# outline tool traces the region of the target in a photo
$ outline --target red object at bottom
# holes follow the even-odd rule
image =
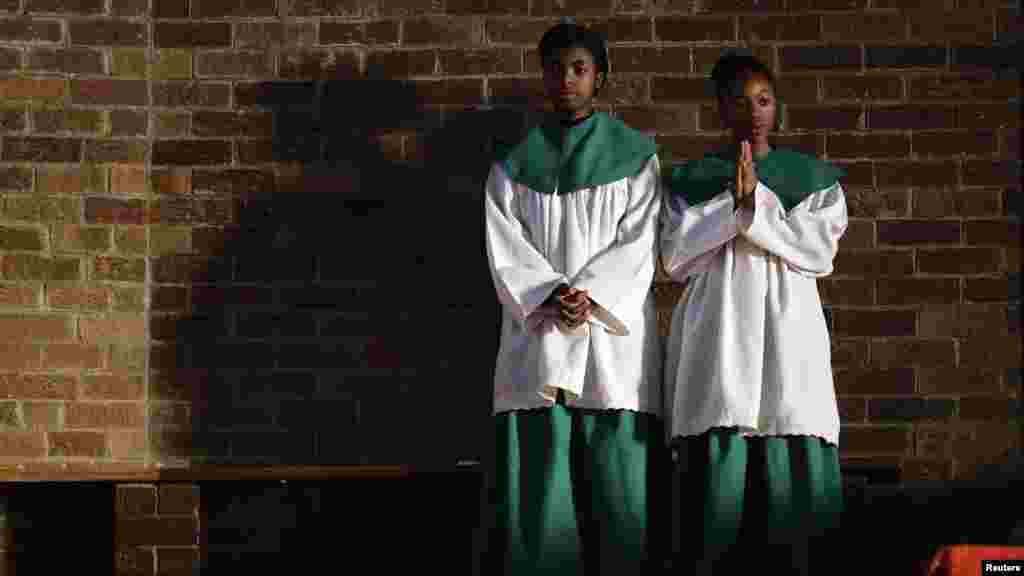
[[[983,576],[987,574],[1001,575],[1006,574],[1024,574],[1024,572],[1006,571],[983,571],[982,562],[988,561],[1013,560],[1024,563],[1024,547],[955,545],[941,548],[933,558],[927,572],[928,576]]]

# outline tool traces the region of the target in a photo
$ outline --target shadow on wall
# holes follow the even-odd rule
[[[238,208],[233,227],[194,227],[192,255],[171,255],[154,261],[155,294],[171,294],[154,300],[154,311],[181,303],[178,313],[153,312],[152,337],[164,343],[152,354],[153,397],[191,401],[191,413],[167,403],[152,419],[154,452],[166,460],[239,464],[420,464],[450,466],[463,459],[481,460],[490,434],[491,383],[501,316],[487,267],[483,236],[483,194],[494,138],[516,139],[526,124],[526,113],[512,110],[441,110],[429,107],[407,82],[369,79],[308,82],[268,82],[238,93],[239,104],[270,110],[273,117],[273,160],[279,174],[275,181],[272,169],[192,170],[191,189],[196,194],[230,195]]]

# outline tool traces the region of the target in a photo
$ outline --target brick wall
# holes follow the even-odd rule
[[[148,465],[196,462],[329,464],[452,461],[479,456],[485,448],[498,315],[481,245],[481,191],[493,138],[514,138],[525,123],[521,110],[539,105],[540,81],[535,46],[540,34],[562,14],[573,14],[609,34],[613,77],[603,104],[637,128],[655,133],[667,162],[696,156],[722,136],[704,79],[723,46],[748,44],[776,69],[789,112],[779,143],[818,154],[844,166],[852,221],[832,277],[820,282],[831,320],[846,462],[898,466],[907,478],[965,477],[1021,440],[1009,417],[1020,412],[1019,253],[1019,79],[1003,43],[1021,30],[1014,2],[945,2],[942,9],[892,0],[682,1],[256,0],[1,0],[0,13],[0,467],[8,477],[51,477],[73,472],[120,474]],[[679,294],[679,286],[657,285],[664,319]]]

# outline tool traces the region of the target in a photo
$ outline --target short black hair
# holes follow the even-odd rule
[[[542,67],[555,58],[563,50],[579,46],[590,52],[599,72],[603,74],[606,82],[609,66],[605,38],[598,32],[573,23],[563,22],[549,29],[542,37],[538,45],[538,50]]]
[[[765,77],[771,85],[775,84],[774,77],[769,67],[752,55],[744,51],[730,51],[723,55],[715,64],[711,73],[711,78],[714,85],[715,96],[720,101],[727,96],[731,97],[736,93],[737,85],[743,82],[743,77],[747,74],[759,75]]]

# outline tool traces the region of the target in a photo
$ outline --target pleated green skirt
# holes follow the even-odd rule
[[[837,448],[817,437],[803,436],[744,437],[736,429],[715,429],[698,436],[677,438],[673,445],[676,457],[674,479],[676,509],[673,518],[673,567],[694,574],[738,574],[743,573],[808,574],[833,547],[843,507],[842,488]]]
[[[624,574],[626,570],[649,572],[652,566],[662,566],[670,533],[670,460],[660,420],[651,415],[627,411],[589,411],[565,406],[561,397],[553,408],[503,413],[496,416],[496,453],[489,469],[484,508],[483,550],[477,549],[477,574],[533,575],[540,574],[579,575]]]

